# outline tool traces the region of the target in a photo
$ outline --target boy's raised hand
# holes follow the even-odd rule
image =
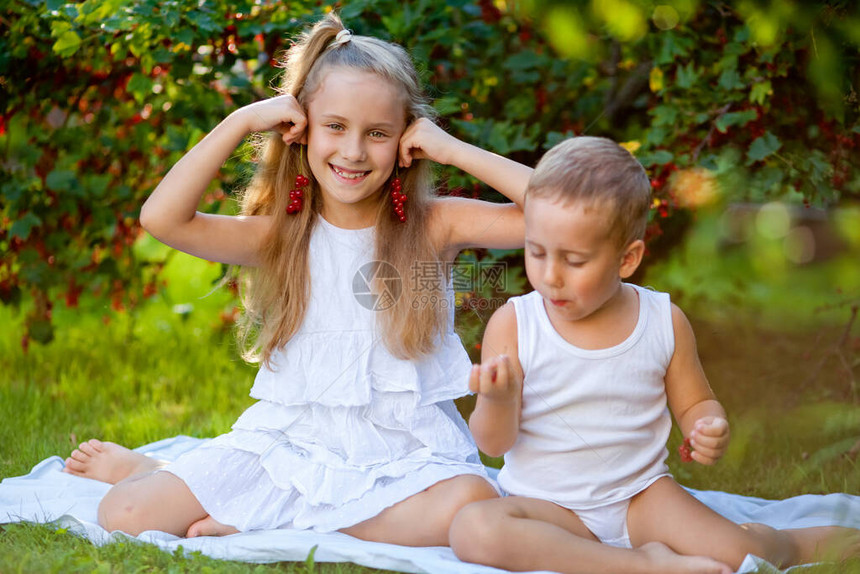
[[[490,401],[507,401],[514,400],[520,391],[520,386],[516,380],[507,355],[502,354],[492,358],[482,364],[474,364],[470,373],[469,386],[471,391]]]
[[[249,132],[259,132],[274,131],[280,133],[285,144],[300,143],[306,143],[306,136],[305,131],[307,124],[307,118],[304,110],[293,95],[285,94],[256,102],[242,108],[236,112],[244,117]]]
[[[716,416],[707,416],[697,420],[690,435],[690,442],[693,449],[691,456],[697,462],[707,465],[712,465],[724,455],[729,443],[730,433],[728,421],[724,418]]]
[[[400,139],[400,151],[399,166],[405,168],[410,167],[414,159],[429,159],[438,163],[448,165],[453,163],[454,150],[456,146],[462,142],[450,135],[432,121],[426,118],[418,118],[407,127]]]

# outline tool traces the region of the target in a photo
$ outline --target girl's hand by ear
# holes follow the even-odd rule
[[[470,375],[469,386],[471,391],[490,401],[514,401],[520,391],[520,386],[516,380],[507,355],[499,355],[481,364],[473,365]]]
[[[452,159],[455,153],[456,146],[462,142],[447,133],[428,118],[419,118],[410,124],[400,138],[399,165],[404,168],[410,167],[414,159],[429,159],[438,163],[447,165],[452,163]]]
[[[292,95],[287,94],[259,101],[242,108],[235,113],[241,115],[246,122],[248,132],[257,132],[274,131],[280,133],[285,144],[300,143],[306,143],[306,135],[307,117],[302,107]]]

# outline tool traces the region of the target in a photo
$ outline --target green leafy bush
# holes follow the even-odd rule
[[[651,171],[655,195],[653,222],[648,231],[653,256],[677,244],[695,210],[704,203],[721,200],[757,201],[778,198],[825,205],[860,197],[858,102],[856,90],[860,16],[852,2],[704,2],[677,0],[663,4],[641,0],[577,2],[466,0],[430,1],[356,0],[336,6],[351,29],[406,45],[418,63],[446,128],[463,139],[532,165],[548,147],[571,134],[605,135],[626,143]],[[0,9],[4,33],[0,39],[0,250],[0,301],[11,306],[27,300],[27,331],[22,342],[52,340],[51,309],[57,300],[74,308],[82,294],[108,300],[115,311],[131,308],[158,291],[161,260],[139,256],[132,248],[141,233],[137,218],[142,202],[173,163],[232,109],[269,95],[277,57],[295,34],[329,8],[315,2],[103,0],[78,2],[19,0]],[[230,212],[230,195],[249,175],[240,153],[225,168],[203,201],[202,209]],[[443,170],[442,193],[499,199],[464,175]],[[520,266],[517,254],[479,252],[476,257]]]

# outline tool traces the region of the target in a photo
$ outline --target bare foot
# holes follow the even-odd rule
[[[819,527],[783,530],[795,541],[797,552],[797,564],[803,564],[822,561],[841,561],[860,556],[860,530],[851,528],[836,526]]]
[[[96,439],[92,439],[79,445],[65,461],[63,472],[112,484],[116,483],[134,474],[153,471],[166,465],[164,461],[156,460],[111,442],[103,442]]]
[[[222,536],[239,533],[237,529],[231,526],[225,525],[215,520],[211,516],[207,515],[206,517],[195,522],[190,525],[186,534],[187,538],[202,536]]]
[[[648,542],[634,550],[643,554],[648,562],[653,568],[653,572],[684,574],[731,574],[735,571],[727,565],[707,557],[681,555],[676,553],[667,546],[659,542]]]

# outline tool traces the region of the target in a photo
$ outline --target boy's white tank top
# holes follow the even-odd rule
[[[633,285],[639,296],[639,318],[633,332],[625,341],[608,349],[588,350],[579,348],[566,341],[551,324],[542,299],[537,291],[511,299],[516,311],[519,359],[525,374],[520,432],[517,441],[505,457],[505,464],[499,475],[499,484],[507,493],[549,500],[570,509],[588,509],[629,498],[668,473],[666,444],[672,424],[666,401],[664,377],[674,351],[674,337],[669,296]]]

